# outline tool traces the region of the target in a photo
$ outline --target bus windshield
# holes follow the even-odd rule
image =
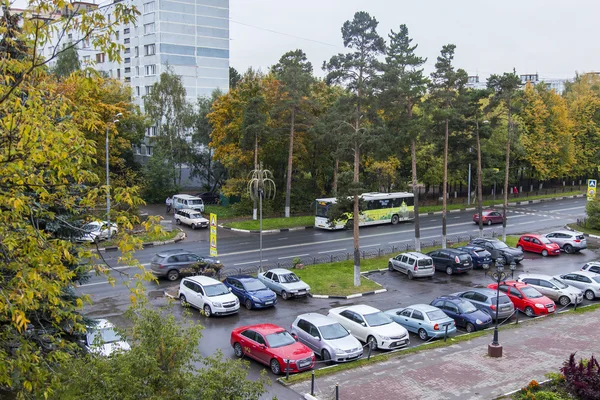
[[[317,203],[316,212],[316,216],[319,217],[329,218],[328,217],[327,213],[331,203],[319,202],[317,202]]]

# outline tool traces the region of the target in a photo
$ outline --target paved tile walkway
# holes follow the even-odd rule
[[[317,385],[320,393],[315,393],[319,399],[331,399],[338,382],[340,400],[365,399],[493,399],[503,394],[526,386],[532,379],[543,381],[547,372],[557,372],[572,351],[577,351],[577,358],[600,354],[600,309],[582,314],[567,314],[524,323],[513,329],[504,330],[499,333],[500,341],[504,348],[504,357],[497,359],[487,357],[487,347],[492,338],[492,334],[447,347],[396,357],[387,361],[318,378]],[[310,393],[310,381],[291,386],[298,393]]]

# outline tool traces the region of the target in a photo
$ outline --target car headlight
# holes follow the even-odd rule
[[[256,302],[260,302],[260,299],[254,296],[250,296],[252,300]]]
[[[536,308],[539,308],[542,309],[546,307],[542,304],[538,303],[537,303],[535,305]]]
[[[337,348],[334,349],[336,354],[345,354],[345,351],[341,349]]]
[[[299,291],[297,290],[290,290],[290,293],[296,293]]]
[[[476,319],[476,324],[480,325],[483,324],[483,321],[479,320],[481,319]]]
[[[391,340],[391,337],[383,336],[381,336],[379,337],[383,340]]]
[[[221,307],[223,305],[219,302],[215,302],[214,301],[213,306],[217,307]]]

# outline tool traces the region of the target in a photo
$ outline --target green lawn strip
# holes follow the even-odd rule
[[[600,236],[600,230],[593,229],[580,226],[575,223],[571,224],[568,224],[567,226],[577,231],[582,232],[587,234],[598,235]]]
[[[218,205],[205,205],[204,217],[208,219],[210,214],[213,213],[217,215],[217,220],[222,219],[224,220],[233,218],[238,217],[235,213],[235,209],[231,207],[226,207]]]
[[[393,357],[404,357],[408,355],[422,351],[449,346],[474,339],[483,336],[490,335],[490,340],[493,333],[492,329],[481,331],[449,338],[446,342],[439,340],[393,353],[386,353],[372,356],[370,360],[363,358],[349,363],[335,364],[329,368],[314,370],[315,377],[319,377],[333,374],[342,371],[357,368],[382,361],[385,361]],[[600,304],[595,304],[585,307],[580,307],[576,310],[571,309],[565,312],[551,316],[542,318],[536,318],[528,321],[527,324],[538,323],[546,318],[558,318],[562,315],[573,313],[584,313],[594,311],[600,308]],[[309,371],[289,376],[289,381],[282,377],[277,380],[285,386],[311,379],[312,371]],[[513,329],[522,325],[522,323],[518,324],[511,324],[499,326],[499,331]]]
[[[133,235],[144,243],[151,242],[160,242],[174,239],[180,231],[177,229],[170,231],[170,232],[166,231],[162,234],[157,236],[155,235],[149,235],[146,233],[138,234]],[[118,235],[116,239],[107,240],[100,243],[99,247],[104,247],[117,246],[119,241]],[[90,246],[95,248],[95,244],[91,243],[86,243],[86,245]]]
[[[311,215],[312,216],[299,216],[287,218],[263,218],[263,230],[279,229],[301,227],[314,226],[315,217]],[[224,224],[224,226],[238,229],[255,230],[259,230],[259,220],[245,220],[243,221],[235,221]]]

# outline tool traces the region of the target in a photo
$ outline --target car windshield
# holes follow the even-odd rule
[[[501,249],[508,248],[508,246],[503,242],[499,241],[495,241],[493,242],[492,243],[493,247],[497,249]]]
[[[441,310],[435,310],[426,313],[430,321],[434,321],[441,320],[449,317]]]
[[[500,304],[504,304],[511,303],[511,300],[505,295],[500,295],[499,298],[499,302]],[[490,298],[492,304],[496,305],[496,301],[497,301],[496,295],[494,295],[494,296]]]
[[[597,277],[592,277],[592,278],[595,282],[600,283],[600,276],[595,276]]]
[[[460,307],[463,313],[467,314],[475,312],[477,309],[472,303],[465,301],[464,301],[460,303]]]
[[[428,259],[422,259],[418,260],[418,266],[429,266],[433,265],[433,263],[432,259],[426,258]]]
[[[210,297],[218,296],[227,294],[229,291],[227,287],[223,284],[221,283],[220,283],[212,285],[204,286],[205,291],[207,296]]]
[[[555,278],[553,278],[549,281],[560,289],[564,289],[568,288],[568,285],[565,284],[561,281]]]
[[[378,326],[385,325],[393,322],[387,315],[381,312],[374,312],[376,313],[366,314],[364,316],[368,325],[373,327]]]
[[[349,335],[348,331],[339,323],[334,324],[322,326],[319,328],[324,339],[327,340],[332,340],[341,338],[345,337]]]
[[[246,290],[251,292],[253,291],[257,291],[266,289],[266,287],[261,281],[255,280],[251,280],[253,281],[248,281],[244,282],[244,287],[245,285]]]
[[[158,255],[158,254],[152,257],[151,262],[159,262],[163,260],[164,258],[164,256]]]
[[[89,343],[92,344],[97,340],[103,343],[112,343],[122,341],[121,337],[118,334],[111,326],[106,328],[100,329],[96,330],[96,329],[92,330],[89,335]]]
[[[266,335],[266,339],[269,344],[270,348],[276,348],[290,345],[295,343],[295,339],[286,331],[282,331],[272,334]]]
[[[527,286],[525,286],[521,288],[522,293],[528,298],[539,298],[543,296],[540,292],[535,289],[535,288]]]
[[[188,204],[193,205],[198,205],[202,204],[202,200],[201,199],[198,199],[194,200],[188,200]]]
[[[552,242],[547,238],[542,236],[542,237],[539,238],[542,243],[547,244],[551,244]]]
[[[100,225],[96,224],[85,224],[82,229],[86,231],[87,232],[96,232],[100,231]]]
[[[285,283],[290,283],[299,282],[300,280],[294,273],[291,273],[287,274],[279,275],[280,282]]]
[[[190,218],[194,219],[198,219],[203,218],[201,213],[191,213],[190,216]]]

